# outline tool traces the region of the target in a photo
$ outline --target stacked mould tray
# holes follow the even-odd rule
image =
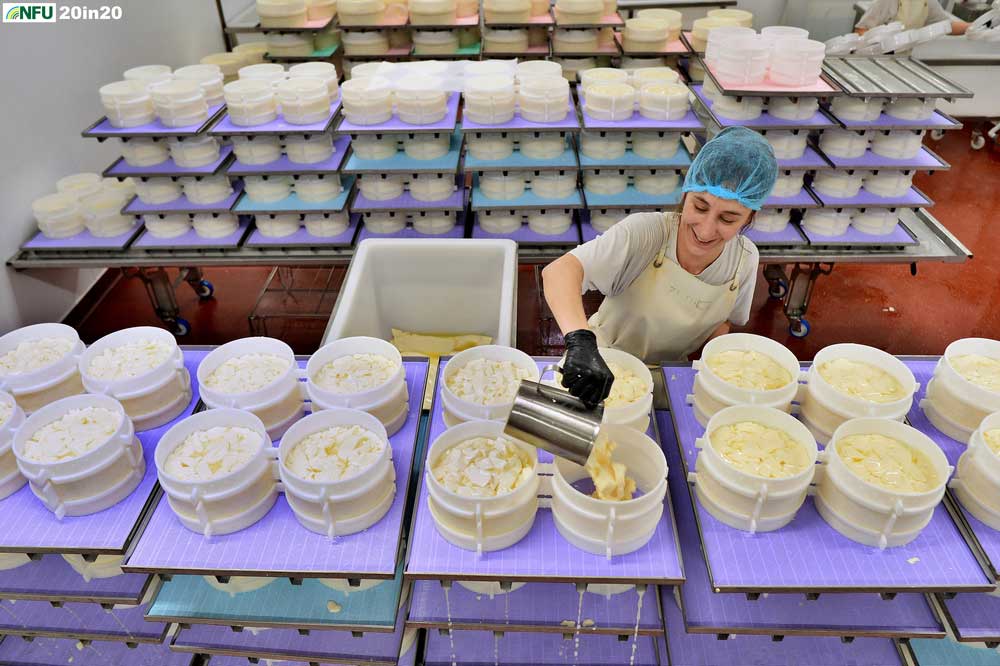
[[[388,513],[368,530],[331,539],[307,530],[299,523],[283,495],[258,523],[238,532],[207,538],[182,526],[163,495],[159,498],[142,535],[135,543],[123,568],[127,571],[158,574],[164,581],[144,614],[148,623],[179,623],[180,629],[170,641],[173,651],[213,655],[212,663],[226,656],[321,663],[361,662],[395,664],[406,644],[403,631],[410,594],[402,579],[403,521],[420,419],[420,402],[411,397],[423,395],[428,366],[426,360],[403,359],[410,409],[403,427],[390,438],[397,491]],[[195,365],[207,354],[206,350],[185,352]],[[307,359],[299,358],[299,366],[304,369]]]
[[[465,171],[472,174],[471,208],[475,217],[471,232],[473,238],[505,238],[514,240],[524,246],[553,246],[572,247],[581,242],[578,212],[586,205],[577,186],[568,197],[556,198],[541,196],[529,188],[516,199],[498,199],[487,197],[480,188],[480,180],[485,174],[507,173],[534,174],[559,173],[578,181],[579,170],[576,139],[580,127],[572,99],[568,99],[567,115],[562,120],[545,123],[526,120],[518,112],[507,122],[485,124],[467,120],[463,121],[462,130],[466,137]],[[522,153],[522,146],[543,134],[557,134],[565,141],[563,153],[553,158],[532,158]],[[506,138],[516,143],[512,154],[500,159],[482,159],[472,155],[471,141],[492,138]],[[525,220],[532,214],[570,216],[570,226],[558,234],[542,233],[531,228]],[[502,215],[522,218],[522,225],[511,233],[496,233],[483,228],[482,224],[487,215]]]
[[[362,183],[382,177],[402,178],[406,183],[402,195],[389,199],[376,199],[366,196],[360,183],[349,205],[352,213],[359,214],[362,221],[358,241],[371,238],[465,238],[465,210],[467,197],[464,180],[460,175],[462,137],[457,120],[460,97],[459,93],[453,92],[448,96],[445,116],[437,122],[421,125],[407,123],[394,116],[385,122],[371,125],[358,125],[343,117],[336,131],[342,135],[349,135],[355,139],[362,136],[396,137],[401,143],[420,136],[448,137],[448,151],[440,157],[424,160],[410,158],[400,144],[395,154],[385,159],[364,159],[353,153],[343,170]],[[411,195],[408,179],[435,177],[455,182],[451,193],[443,199],[432,201],[422,201]],[[440,218],[443,214],[451,217],[454,223],[451,227],[438,233],[424,233],[416,230],[414,224],[421,225],[421,219],[431,216]],[[390,233],[381,233],[382,226],[369,227],[374,223],[402,227]]]

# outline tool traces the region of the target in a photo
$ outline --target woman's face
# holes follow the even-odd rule
[[[684,198],[681,214],[679,241],[683,246],[688,256],[713,260],[719,256],[725,243],[736,236],[744,226],[750,222],[753,211],[734,200],[724,199],[708,193],[700,192],[687,192]]]

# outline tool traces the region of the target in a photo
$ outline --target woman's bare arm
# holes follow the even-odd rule
[[[583,307],[582,290],[584,275],[583,267],[579,260],[571,254],[566,254],[545,267],[542,272],[544,294],[547,304],[552,311],[558,325],[564,335],[575,330],[588,328],[587,318]]]

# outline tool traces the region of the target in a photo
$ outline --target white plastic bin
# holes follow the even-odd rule
[[[482,359],[510,362],[525,372],[527,380],[537,382],[539,378],[538,368],[533,359],[525,353],[513,348],[497,345],[483,345],[462,351],[448,360],[441,374],[440,396],[442,401],[445,422],[450,427],[463,422],[481,420],[501,421],[505,419],[513,405],[516,388],[509,401],[493,404],[479,404],[460,397],[453,392],[448,384],[450,378],[471,361]]]
[[[995,412],[984,419],[968,441],[968,448],[959,459],[955,476],[949,484],[964,507],[978,519],[994,529],[1000,530],[1000,455],[987,445],[984,436],[986,432],[1000,428],[1000,412]]]
[[[626,465],[628,475],[635,479],[640,495],[631,500],[615,501],[596,499],[574,488],[573,483],[590,477],[585,468],[562,458],[555,459],[552,481],[552,512],[555,524],[561,535],[570,543],[581,550],[608,558],[633,552],[644,546],[652,536],[660,522],[667,488],[667,464],[661,448],[646,435],[627,426],[615,425],[604,425],[601,432],[618,445],[612,456],[614,461]]]
[[[785,412],[772,408],[743,405],[728,407],[714,414],[707,424],[705,436],[696,440],[698,451],[694,479],[696,492],[701,503],[714,518],[731,527],[752,533],[772,531],[782,528],[792,521],[804,501],[815,472],[818,453],[817,444],[809,430],[796,419]],[[791,476],[780,478],[768,478],[740,470],[723,458],[713,445],[712,436],[721,427],[743,422],[753,422],[785,433],[807,452],[808,464],[805,469]]]
[[[0,374],[0,391],[10,392],[24,412],[29,415],[50,403],[63,398],[80,394],[85,392],[77,367],[78,360],[85,348],[75,328],[59,323],[46,323],[32,325],[14,330],[0,337],[0,358],[11,352],[23,343],[52,338],[68,339],[70,346],[69,351],[62,357],[49,364],[24,372],[9,374]]]
[[[378,419],[362,411],[338,408],[320,411],[298,421],[284,435],[278,450],[279,468],[285,496],[297,519],[307,530],[326,535],[329,539],[362,531],[378,522],[390,509],[396,492],[395,473],[392,458],[392,449],[385,429]],[[383,445],[382,452],[374,463],[353,476],[335,481],[323,481],[301,478],[287,467],[287,456],[303,439],[314,433],[337,427],[350,427],[357,425],[372,433]]]
[[[132,493],[144,476],[145,468],[142,446],[136,438],[133,426],[120,403],[109,397],[97,395],[78,395],[53,402],[40,409],[27,418],[14,437],[12,449],[21,473],[27,479],[34,494],[60,520],[66,516],[83,516],[102,511],[116,504]],[[28,459],[24,456],[25,445],[40,428],[64,416],[71,411],[90,407],[101,408],[120,415],[122,420],[116,431],[103,442],[81,455],[56,462],[39,462]]]
[[[239,409],[223,408],[197,413],[177,423],[162,436],[156,448],[155,458],[159,482],[165,493],[172,510],[187,529],[203,534],[206,538],[232,533],[253,525],[268,513],[279,495],[277,453],[261,420],[253,414]],[[165,464],[170,454],[192,434],[218,427],[239,427],[255,431],[261,438],[261,444],[249,461],[241,467],[221,476],[207,480],[193,480],[177,479],[165,472]]]
[[[927,386],[926,398],[919,404],[934,426],[943,433],[961,442],[966,442],[971,434],[989,414],[1000,410],[1000,393],[974,383],[959,374],[953,366],[950,359],[971,354],[1000,359],[1000,342],[985,338],[965,338],[950,343],[935,368],[934,377]]]
[[[12,448],[13,439],[16,432],[23,424],[26,417],[23,411],[18,405],[12,395],[0,390],[0,415],[6,414],[6,417],[0,420],[0,501],[20,489],[28,480],[20,474]]]

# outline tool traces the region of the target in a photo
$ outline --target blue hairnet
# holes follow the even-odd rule
[[[760,134],[742,127],[730,127],[721,132],[701,148],[687,172],[683,187],[683,192],[705,192],[726,199],[735,200],[752,210],[759,210],[771,193],[777,177],[777,162],[770,144]]]

